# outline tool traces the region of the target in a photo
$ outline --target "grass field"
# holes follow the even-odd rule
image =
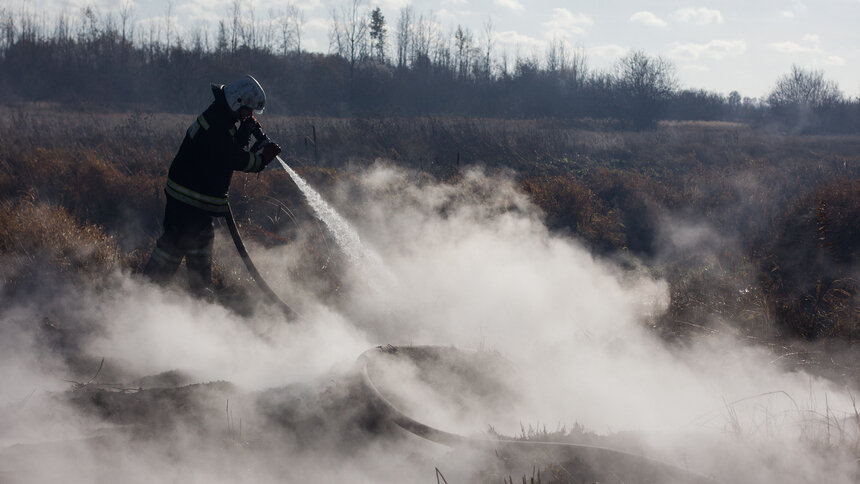
[[[860,208],[860,136],[787,136],[728,123],[671,123],[646,132],[603,131],[597,121],[570,127],[556,121],[447,118],[393,119],[288,118],[264,116],[267,132],[284,146],[286,158],[323,193],[378,161],[410,170],[414,177],[458,183],[461,171],[476,165],[491,173],[507,173],[545,214],[547,226],[580,239],[596,252],[642,262],[670,282],[673,296],[670,311],[654,323],[658,330],[673,338],[718,331],[716,324],[728,322],[752,338],[783,344],[794,339],[856,341],[860,334],[857,280]],[[138,270],[159,231],[165,174],[189,116],[72,112],[45,105],[4,108],[0,163],[0,193],[7,208],[1,229],[4,254],[17,257],[41,247],[65,258],[64,246],[77,237],[90,244],[98,239],[100,250],[73,264],[57,262],[59,271],[118,265]],[[301,198],[280,170],[268,170],[262,177],[236,174],[231,191],[232,205],[254,234],[273,244],[292,236],[272,200],[279,200],[297,214],[305,213]],[[20,219],[29,218],[68,227],[63,236],[39,237],[22,228]]]
[[[428,224],[462,216],[462,208],[503,223],[505,213],[534,212],[552,236],[584,248],[590,259],[547,258],[583,263],[565,270],[573,275],[595,265],[621,268],[620,279],[643,273],[669,287],[666,307],[635,321],[679,355],[698,349],[729,340],[765,354],[764,375],[784,377],[797,369],[820,375],[849,394],[860,385],[860,293],[860,136],[795,136],[729,123],[665,123],[650,131],[616,131],[597,119],[577,121],[446,118],[293,118],[264,115],[265,130],[284,147],[283,157],[350,221],[369,219],[368,190],[410,211],[410,191],[421,191],[435,212]],[[0,108],[0,269],[3,278],[4,322],[35,327],[36,343],[79,375],[76,385],[61,398],[111,423],[147,425],[147,418],[198,426],[203,414],[211,421],[223,399],[245,398],[264,408],[258,430],[277,422],[284,427],[272,438],[286,440],[315,427],[320,418],[342,417],[313,442],[327,452],[345,423],[363,419],[346,411],[354,401],[354,381],[306,391],[293,386],[249,396],[222,382],[180,387],[197,381],[165,372],[177,390],[92,388],[85,383],[97,365],[102,378],[121,378],[115,360],[102,367],[87,347],[114,323],[87,324],[88,312],[69,300],[54,304],[70,310],[67,322],[39,302],[74,293],[120,313],[128,299],[142,313],[153,299],[187,326],[188,312],[202,311],[202,327],[226,325],[221,309],[145,294],[141,304],[115,275],[139,273],[160,233],[167,168],[193,115],[84,112],[39,104]],[[259,175],[234,174],[230,201],[253,255],[283,249],[296,257],[265,262],[303,284],[296,294],[310,294],[333,311],[363,310],[346,289],[351,268],[287,174],[273,165]],[[761,439],[767,462],[780,462],[774,469],[791,469],[794,462],[772,439],[770,424],[801,421],[802,446],[824,462],[853,462],[857,455],[857,413],[833,416],[825,389],[824,413],[791,402],[791,412],[769,415],[753,425],[739,417],[735,409],[767,399],[787,401],[779,390],[725,403],[727,433],[739,438],[734,461],[742,461],[745,442]],[[216,284],[225,306],[244,324],[254,324],[253,307],[242,302],[256,291],[225,237],[216,240]],[[283,360],[298,367],[326,349],[273,345],[274,356],[228,331],[229,346],[212,361],[219,361],[243,342],[255,350],[251,366]],[[572,432],[534,431],[529,421],[521,440],[565,439],[603,444],[577,424]],[[615,341],[605,350],[590,339],[595,328],[581,320],[586,345],[610,363],[636,351],[637,337],[627,334],[631,347],[617,353]],[[417,295],[415,308],[431,307],[446,315],[444,297],[456,298],[460,280],[448,294],[443,280],[435,296]],[[195,444],[208,449],[219,424],[207,422]],[[172,321],[141,317],[162,338]],[[237,447],[239,460],[261,458],[245,443]],[[229,445],[242,440],[228,410]],[[453,306],[468,311],[482,302],[465,297]],[[523,302],[535,299],[534,289],[522,283]],[[612,435],[619,443],[639,448],[637,439]],[[167,402],[163,409],[139,402],[142,397]],[[366,241],[385,240],[384,234],[362,234]],[[499,481],[500,474],[489,473],[477,482]],[[491,316],[507,301],[490,301]],[[554,385],[537,382],[535,386],[550,393]],[[450,270],[468,281],[468,270]],[[18,322],[19,312],[38,319]],[[398,295],[382,299],[395,308]],[[462,261],[453,253],[438,260]],[[491,239],[476,254],[493,249]],[[397,313],[384,307],[372,315]],[[421,278],[438,274],[425,268]],[[577,482],[561,476],[555,482]],[[516,194],[497,196],[509,188]],[[539,286],[555,294],[555,286]]]

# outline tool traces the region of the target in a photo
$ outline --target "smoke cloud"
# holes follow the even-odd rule
[[[327,194],[360,235],[365,256],[347,269],[339,295],[332,299],[312,277],[292,278],[287,268],[302,263],[301,244],[272,249],[250,246],[251,253],[268,268],[269,282],[304,314],[302,322],[282,325],[276,311],[262,307],[249,317],[118,272],[107,284],[69,289],[46,305],[7,301],[0,329],[0,376],[6,384],[0,399],[8,424],[0,434],[0,481],[36,482],[59,475],[74,483],[117,477],[130,482],[177,480],[196,482],[275,481],[430,482],[438,466],[451,482],[482,482],[498,463],[481,452],[456,452],[402,433],[362,429],[367,409],[352,366],[359,355],[374,345],[436,345],[469,349],[504,362],[486,369],[500,389],[484,396],[493,402],[462,401],[452,406],[451,390],[461,383],[428,385],[411,364],[388,366],[383,381],[412,417],[444,430],[466,435],[484,435],[489,426],[504,435],[518,435],[523,427],[572,428],[576,423],[603,439],[599,443],[642,453],[731,482],[856,482],[857,463],[849,444],[859,440],[850,390],[802,372],[786,372],[768,351],[723,334],[684,346],[668,346],[653,333],[649,323],[669,305],[668,285],[642,269],[629,269],[593,255],[578,240],[549,232],[540,213],[505,175],[470,171],[454,184],[431,183],[403,170],[381,164]],[[101,412],[78,402],[97,394],[90,385],[62,398],[66,378],[83,383],[62,354],[50,354],[33,325],[47,310],[61,321],[75,321],[78,354],[95,370],[104,356],[105,374],[139,384],[101,396]],[[201,384],[186,393],[161,393],[140,383],[166,372],[182,375],[182,382]],[[710,237],[706,226],[666,229],[668,240],[680,250]],[[106,412],[117,399],[127,398],[126,410],[145,397],[151,402],[121,418]]]

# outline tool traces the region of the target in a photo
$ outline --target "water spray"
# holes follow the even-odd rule
[[[315,190],[290,167],[280,156],[276,156],[277,160],[302,192],[317,218],[327,226],[334,237],[337,243],[351,262],[356,262],[365,256],[360,238],[356,231],[338,213],[333,207],[326,203],[319,193]]]
[[[277,160],[288,174],[304,195],[315,216],[325,224],[333,235],[338,245],[352,263],[358,263],[366,258],[368,253],[364,248],[357,233],[343,217],[323,199],[321,195],[315,190],[290,167],[280,156],[276,156]],[[288,320],[294,320],[302,317],[281,299],[271,288],[259,272],[250,257],[239,233],[229,202],[225,219],[232,239],[243,262],[254,280],[266,296],[272,303],[280,308]],[[269,138],[258,128],[252,133],[257,138],[256,147],[269,142]]]

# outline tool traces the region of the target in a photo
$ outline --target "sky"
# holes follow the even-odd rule
[[[589,68],[610,70],[620,56],[632,49],[642,49],[650,54],[663,56],[673,61],[682,87],[729,93],[735,89],[743,96],[755,97],[766,96],[780,76],[794,64],[807,68],[823,70],[827,78],[836,81],[843,92],[850,97],[860,96],[860,29],[855,28],[860,16],[860,0],[727,0],[653,1],[613,0],[602,1],[520,0],[431,0],[419,2],[404,0],[366,0],[368,8],[379,6],[393,31],[401,8],[411,4],[417,14],[432,15],[445,33],[459,25],[470,28],[479,41],[489,19],[493,24],[496,53],[543,56],[546,45],[554,39],[561,39],[586,51]],[[218,19],[227,16],[232,0],[132,0],[136,23],[164,21],[170,3],[179,30],[187,32],[207,21],[213,26]],[[328,34],[333,8],[342,8],[349,0],[292,0],[302,11],[305,19],[303,43],[306,50],[325,52],[329,50]],[[117,0],[0,0],[0,4],[20,2],[50,11],[73,11],[93,3],[103,11],[118,10]],[[276,14],[290,4],[288,0],[239,0],[252,8],[257,19]]]

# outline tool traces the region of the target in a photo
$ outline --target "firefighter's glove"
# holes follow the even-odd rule
[[[236,134],[236,140],[238,145],[244,147],[248,145],[252,133],[256,130],[261,129],[261,124],[252,116],[250,116],[241,122]]]
[[[264,165],[268,165],[281,151],[281,148],[277,144],[273,142],[269,142],[264,145],[258,152],[261,157],[263,161]]]

